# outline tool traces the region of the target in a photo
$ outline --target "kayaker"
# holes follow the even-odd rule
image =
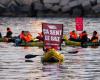
[[[39,35],[36,37],[39,41],[43,41],[43,33],[42,32],[37,34]]]
[[[20,45],[22,43],[24,34],[24,31],[21,31],[20,35],[15,39],[16,46]]]
[[[8,26],[7,28],[7,32],[5,37],[4,35],[4,41],[7,42],[13,42],[12,35],[13,34],[10,28]]]
[[[89,40],[88,35],[86,31],[83,31],[81,34],[80,38],[81,42],[88,42],[90,39]]]
[[[93,42],[98,42],[99,41],[98,38],[99,40],[98,35],[97,31],[94,31],[92,37],[90,41]]]
[[[78,40],[78,36],[76,32],[74,30],[70,32],[70,36],[69,40],[73,41],[77,41]]]
[[[24,35],[24,31],[22,31],[19,36],[20,39],[22,39]]]
[[[10,38],[12,38],[12,32],[10,28],[8,26],[7,28],[7,32],[5,37]]]
[[[89,39],[86,31],[83,31],[81,34],[80,38],[81,46],[84,47],[83,44],[84,44],[90,41],[90,39]]]
[[[26,42],[32,42],[33,40],[33,38],[29,31],[22,31],[20,35],[20,39]]]

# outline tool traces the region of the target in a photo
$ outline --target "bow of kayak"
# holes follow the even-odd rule
[[[49,50],[48,52],[44,53],[43,57],[41,58],[42,62],[63,62],[64,60],[64,55],[53,49]]]

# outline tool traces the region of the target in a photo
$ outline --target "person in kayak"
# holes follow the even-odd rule
[[[29,31],[21,31],[20,35],[15,39],[16,46],[20,45],[22,42],[28,43],[29,42],[33,42],[33,40],[32,36]]]
[[[10,38],[12,38],[12,32],[10,28],[8,26],[7,28],[7,32],[5,37]]]
[[[24,31],[21,31],[20,35],[15,39],[16,46],[17,46],[21,44],[23,40],[22,40],[24,35]]]
[[[28,42],[32,42],[33,40],[33,38],[29,31],[22,31],[20,35],[19,36],[22,41]]]
[[[39,35],[36,37],[39,41],[43,41],[43,33],[42,32],[37,34]]]
[[[77,41],[78,40],[78,36],[76,32],[74,30],[70,32],[70,36],[69,40],[73,41]]]
[[[97,31],[94,31],[92,37],[90,41],[93,42],[98,42],[99,40]]]
[[[89,40],[88,35],[86,31],[84,31],[80,34],[79,39],[80,43],[81,41],[81,46],[84,47],[88,47],[86,46],[82,45],[90,41],[90,38]]]
[[[80,34],[79,38],[81,42],[89,42],[90,40],[88,37],[88,35],[86,31],[84,31]]]
[[[8,42],[12,42],[12,34],[13,34],[10,28],[8,26],[7,28],[7,32],[5,37],[4,35],[4,41]]]

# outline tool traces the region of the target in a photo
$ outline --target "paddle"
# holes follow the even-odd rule
[[[42,56],[40,55],[35,55],[29,54],[24,56],[26,57],[24,58],[28,59],[33,58],[38,56]]]
[[[80,51],[70,51],[67,53],[78,53]]]
[[[79,52],[81,50],[79,49],[83,49],[81,47],[79,48],[73,49],[72,51],[68,51],[68,53],[70,53],[74,54]]]
[[[25,60],[25,62],[33,62],[33,60]]]

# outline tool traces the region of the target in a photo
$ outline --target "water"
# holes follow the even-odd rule
[[[37,47],[30,47],[26,48],[22,47],[15,47],[13,43],[0,43],[0,80],[100,80],[99,77],[100,79],[100,47],[96,48],[90,48],[92,47],[87,48],[73,47],[63,47],[61,53],[63,53],[65,57],[65,59],[63,63],[61,64],[55,63],[57,64],[42,64],[41,61],[41,57],[43,53],[42,49]],[[21,31],[22,30],[29,30],[35,38],[36,35],[37,37],[37,33],[41,31],[41,22],[60,23],[64,24],[64,34],[68,34],[68,32],[76,28],[73,26],[75,26],[74,20],[73,18],[69,19],[65,18],[44,19],[28,18],[0,18],[0,28],[3,36],[4,35],[6,34],[6,27],[11,27],[11,28],[13,32],[13,36],[14,36],[18,35]],[[100,23],[100,19],[98,18],[85,18],[84,27],[85,25],[84,29],[89,33],[89,37],[93,31],[96,30],[100,33],[100,26],[99,28]],[[32,59],[30,59],[30,62],[27,62],[24,57],[28,54],[40,55]],[[80,52],[76,53],[67,53],[70,51],[75,51],[73,50],[77,50]],[[70,26],[72,27],[69,27]]]

